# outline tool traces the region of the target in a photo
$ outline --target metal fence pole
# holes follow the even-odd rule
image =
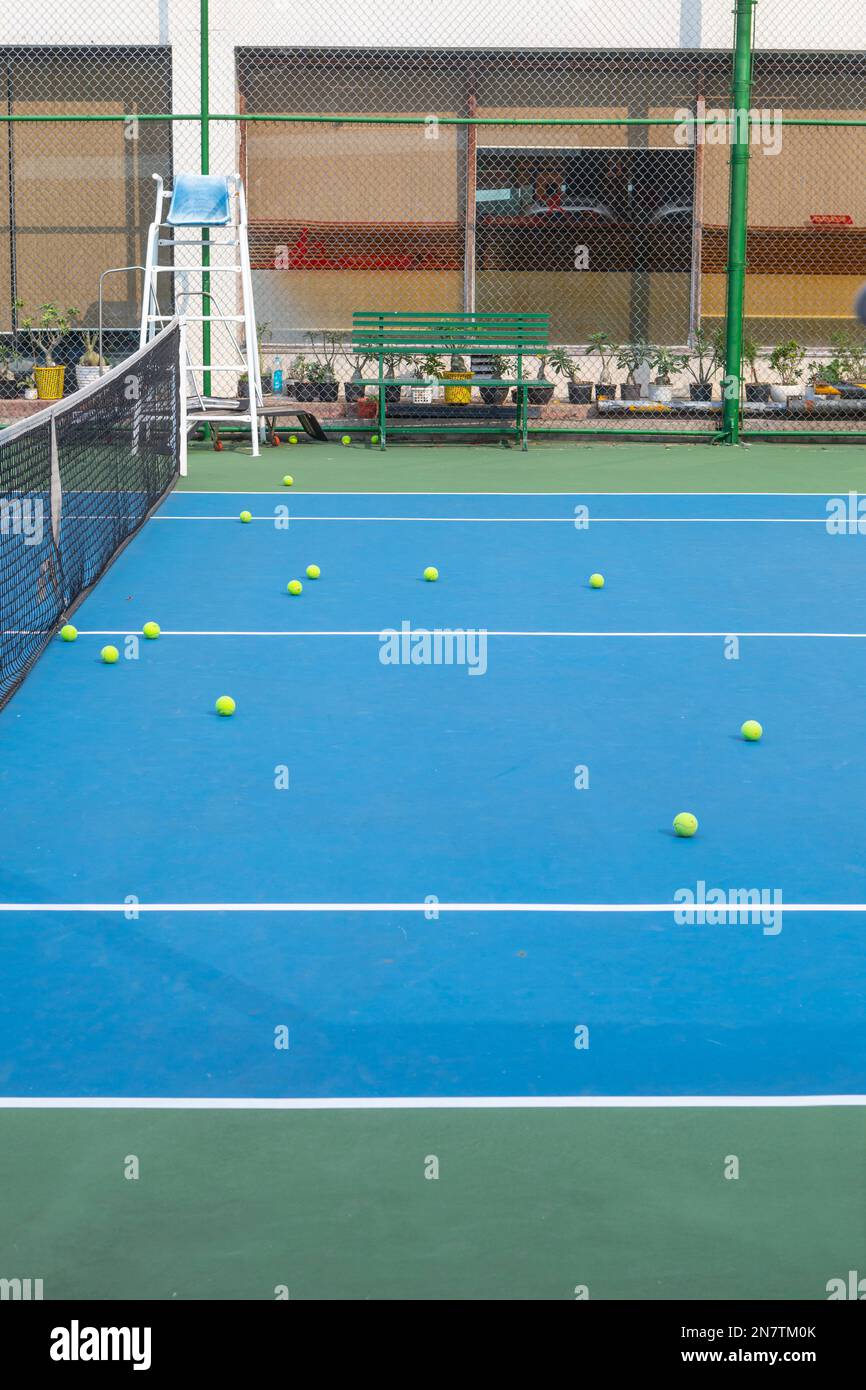
[[[731,144],[727,266],[727,286],[725,336],[725,368],[723,426],[726,442],[736,444],[739,440],[744,304],[747,241],[747,212],[751,121],[749,116],[752,81],[752,31],[754,0],[736,0],[736,23],[729,137]]]

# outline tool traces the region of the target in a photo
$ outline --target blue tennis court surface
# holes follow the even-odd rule
[[[173,494],[75,614],[78,642],[52,644],[0,718],[0,778],[6,810],[2,878],[0,1092],[19,1097],[364,1099],[382,1097],[858,1097],[866,1093],[866,705],[866,537],[829,532],[823,495],[302,495]],[[679,922],[671,909],[684,892],[759,893],[782,913]],[[470,631],[459,664],[436,664],[432,631]],[[127,636],[155,618],[164,634],[125,659]],[[681,809],[699,816],[698,836],[680,841],[670,828]],[[747,745],[738,732],[747,717],[764,724],[764,741]],[[383,633],[403,628],[394,662],[383,662]],[[212,712],[221,693],[238,701],[232,720]],[[105,641],[122,649],[115,668],[98,661]],[[587,587],[593,570],[607,577],[603,591]],[[420,579],[428,564],[440,568],[436,585]],[[305,583],[298,599],[285,592],[293,577]]]

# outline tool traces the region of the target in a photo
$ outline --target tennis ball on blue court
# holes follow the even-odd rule
[[[595,589],[600,589],[604,587],[605,581],[604,576],[598,573],[593,573],[589,579],[589,586]]]
[[[287,584],[287,592],[294,596],[300,595],[303,587],[301,581],[294,579]]]
[[[117,662],[119,658],[119,651],[114,645],[107,645],[101,649],[100,655],[102,660],[105,664],[113,664]]]
[[[71,624],[65,624],[60,631],[60,636],[64,642],[74,642],[79,634],[75,626]]]
[[[288,443],[291,445],[297,445],[298,441],[297,435],[293,434],[288,437]]]
[[[293,486],[294,478],[290,475],[285,475],[282,481],[284,486],[289,487]]]
[[[244,523],[248,523],[252,521],[252,513],[246,510],[240,512],[239,517],[240,521]]]
[[[316,580],[320,577],[321,573],[320,567],[315,564],[309,564],[306,569],[306,576],[312,580]]]
[[[341,443],[343,446],[347,446],[351,445],[351,436],[347,435],[341,436]]]
[[[686,812],[678,813],[673,822],[673,828],[678,836],[687,838],[693,836],[696,832],[698,828],[698,820],[692,813]]]
[[[761,739],[763,732],[761,724],[755,720],[746,720],[741,727],[741,734],[746,741],[757,741]]]
[[[148,621],[143,625],[142,632],[146,639],[154,640],[160,636],[161,628],[155,621]]]
[[[428,566],[423,573],[423,577],[426,581],[431,582],[438,580],[439,576],[438,569],[432,566]]]
[[[218,714],[226,717],[232,715],[236,709],[236,702],[231,696],[225,695],[218,697],[215,703],[215,709]]]

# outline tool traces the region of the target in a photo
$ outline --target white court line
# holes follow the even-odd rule
[[[827,1094],[823,1095],[702,1095],[615,1096],[595,1095],[567,1096],[485,1096],[287,1097],[67,1097],[0,1096],[0,1109],[41,1109],[244,1110],[334,1110],[571,1109],[800,1108],[866,1105],[866,1094]]]
[[[266,914],[355,912],[360,913],[427,913],[434,909],[438,913],[523,913],[589,915],[636,915],[709,911],[736,916],[769,910],[765,904],[686,904],[674,902],[653,903],[449,902],[171,902],[149,903],[135,902],[112,902],[0,903],[0,912],[40,914],[49,913],[262,913]],[[783,913],[866,913],[866,903],[796,903],[780,902],[772,907]]]
[[[866,632],[749,631],[733,628],[716,631],[598,631],[499,630],[452,627],[446,628],[413,628],[405,630],[408,636],[449,631],[484,631],[487,637],[522,638],[701,638],[724,639],[734,636],[741,638],[765,638],[842,639],[861,640],[866,638]],[[163,630],[160,637],[241,637],[245,638],[362,637],[381,637],[384,631],[390,633],[397,629],[385,627],[367,630]],[[110,636],[137,635],[139,629],[125,628],[79,630],[79,636]]]
[[[575,517],[502,517],[355,515],[303,515],[291,513],[288,520],[292,522],[363,522],[491,524],[563,524],[575,527]],[[612,517],[588,516],[586,526],[603,523],[624,524],[812,524],[827,526],[828,517]],[[186,521],[201,522],[238,522],[237,515],[183,515],[168,514],[154,516],[151,521],[172,522]],[[252,521],[275,523],[274,515],[253,515]],[[100,516],[79,519],[105,519]]]
[[[238,497],[285,496],[292,493],[307,497],[458,497],[533,497],[537,498],[558,497],[576,498],[589,496],[616,497],[741,497],[746,498],[769,497],[831,497],[848,490],[844,488],[828,492],[685,492],[625,491],[621,492],[572,490],[556,492],[511,492],[385,491],[374,490],[362,491],[338,491],[322,492],[283,488],[279,490],[260,492],[196,490],[184,488],[175,490],[172,496],[199,495],[203,496]]]

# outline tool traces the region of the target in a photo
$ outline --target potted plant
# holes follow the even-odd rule
[[[556,386],[549,382],[546,376],[546,368],[550,359],[549,354],[545,353],[538,356],[538,368],[535,381],[544,385],[535,385],[528,388],[527,396],[529,404],[538,405],[544,405],[548,403],[553,395]]]
[[[47,303],[39,306],[38,317],[31,315],[19,318],[19,327],[27,332],[35,355],[42,355],[43,365],[34,367],[33,372],[39,399],[51,401],[60,399],[63,395],[65,366],[55,363],[54,352],[79,315],[77,309],[69,307],[62,311],[55,303]],[[24,309],[23,301],[16,299],[13,304],[16,310]]]
[[[445,373],[445,363],[435,354],[429,353],[423,357],[415,359],[407,359],[414,369],[413,373],[420,385],[411,387],[411,399],[414,404],[430,404],[434,398],[434,393],[437,383],[436,379],[443,377]]]
[[[571,403],[580,404],[590,404],[592,397],[592,383],[577,380],[577,359],[570,356],[565,347],[561,346],[553,351],[550,356],[550,361],[552,368],[556,374],[567,380],[568,399]]]
[[[265,372],[264,361],[263,344],[271,328],[270,323],[261,323],[256,327],[258,361],[262,396],[272,393],[273,378],[272,373]]]
[[[844,398],[862,398],[866,393],[866,345],[852,339],[846,334],[836,334],[832,340],[832,344],[835,350],[834,362],[837,366],[839,378],[838,389]]]
[[[328,363],[316,362],[309,365],[307,372],[308,383],[312,385],[314,392],[312,399],[324,402],[336,402],[338,398],[339,384],[332,368]]]
[[[399,367],[405,362],[413,359],[406,359],[403,354],[390,354],[383,357],[385,368],[384,379],[392,379],[396,377]],[[402,394],[402,385],[388,385],[384,387],[386,405],[394,405],[400,402]]]
[[[759,352],[757,342],[745,336],[742,341],[741,350],[742,359],[751,372],[751,381],[745,382],[745,397],[748,402],[757,403],[768,403],[770,399],[770,384],[759,382],[757,374],[757,363],[759,359]]]
[[[97,352],[97,335],[92,331],[82,331],[82,338],[85,349],[76,366],[76,386],[80,389],[101,377],[103,370],[108,367],[108,362]]]
[[[25,400],[34,400],[38,398],[38,392],[35,378],[31,373],[18,381],[18,387],[21,391]]]
[[[673,389],[671,376],[682,369],[687,359],[683,356],[675,354],[666,346],[662,345],[652,351],[650,364],[656,373],[655,379],[648,384],[648,396],[650,400],[663,404],[668,404],[672,401]]]
[[[366,387],[363,377],[364,369],[370,359],[368,354],[349,352],[343,351],[344,360],[353,368],[351,379],[344,384],[344,394],[347,403],[356,403],[365,395]]]
[[[616,363],[618,368],[627,372],[626,382],[620,386],[621,400],[634,401],[640,399],[642,389],[636,378],[636,374],[639,369],[649,363],[651,359],[651,350],[648,344],[642,339],[633,344],[626,344],[619,348],[617,352]]]
[[[724,357],[724,342],[721,330],[711,335],[699,326],[694,332],[692,340],[692,355],[684,361],[685,371],[693,378],[689,388],[691,400],[707,402],[712,401],[713,380]]]
[[[338,399],[339,385],[336,374],[336,364],[341,351],[342,338],[339,333],[325,330],[318,333],[311,332],[307,334],[315,359],[308,369],[308,380],[315,384],[317,391],[316,400],[334,402]]]
[[[489,365],[490,373],[493,379],[501,379],[514,370],[514,359],[498,354],[491,354],[487,360]],[[488,386],[480,385],[479,390],[482,401],[486,404],[500,406],[507,400],[509,386]]]
[[[368,395],[364,395],[357,400],[355,407],[357,417],[361,419],[373,419],[377,418],[379,409],[379,394],[377,390]]]
[[[10,365],[11,353],[7,348],[0,346],[0,398],[10,399],[17,396],[19,383]]]
[[[459,352],[456,344],[450,344],[450,369],[442,373],[443,378],[449,381],[472,381],[473,372],[467,368],[466,360]],[[446,386],[444,393],[445,402],[449,404],[468,404],[471,400],[471,387],[465,386]]]
[[[611,381],[611,364],[619,350],[616,344],[603,332],[598,332],[590,337],[588,341],[588,355],[599,355],[601,366],[599,380],[596,384],[596,400],[615,399],[617,386]]]
[[[310,402],[316,399],[317,388],[310,376],[310,365],[303,354],[298,354],[290,366],[291,379],[287,384],[287,392],[291,394],[294,399],[301,402]]]
[[[786,404],[789,398],[803,394],[800,380],[806,353],[794,339],[778,343],[771,352],[767,360],[779,379],[778,383],[771,384],[771,398],[778,403]]]

